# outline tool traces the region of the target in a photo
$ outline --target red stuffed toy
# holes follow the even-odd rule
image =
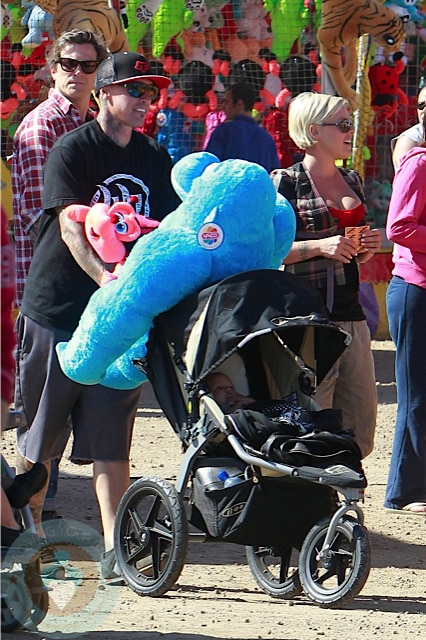
[[[368,73],[371,86],[372,95],[371,104],[378,117],[389,118],[396,112],[399,106],[408,104],[408,99],[405,93],[399,86],[399,77],[406,67],[402,59],[402,54],[399,53],[394,56],[395,62],[394,66],[382,63],[378,63],[371,66]]]
[[[110,207],[104,203],[98,203],[90,207],[76,204],[70,205],[65,209],[68,217],[74,221],[84,223],[86,236],[92,247],[106,264],[116,264],[113,272],[105,271],[102,281],[102,285],[118,277],[118,273],[124,263],[128,253],[124,243],[134,241],[158,227],[159,222],[140,214],[136,214],[132,205],[126,202],[119,202]]]

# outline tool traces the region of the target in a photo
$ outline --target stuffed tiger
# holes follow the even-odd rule
[[[56,39],[63,32],[75,28],[88,29],[97,33],[103,37],[108,47],[112,53],[129,50],[128,42],[119,13],[108,0],[35,0],[37,5],[54,14],[53,28]]]
[[[357,41],[360,36],[368,34],[374,43],[384,48],[388,51],[398,51],[405,36],[404,25],[410,16],[398,17],[394,11],[377,0],[322,0],[322,21],[317,33],[317,37],[321,51],[322,63],[327,71],[338,95],[347,99],[354,110],[359,106],[359,98],[351,86],[355,80],[357,65]],[[344,46],[345,64],[342,63],[341,51]]]

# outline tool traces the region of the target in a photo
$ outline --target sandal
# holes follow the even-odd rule
[[[421,501],[415,502],[408,504],[403,507],[392,507],[394,508],[385,507],[385,509],[388,513],[392,513],[401,515],[414,516],[426,516],[426,502]]]
[[[420,501],[422,502],[414,502],[406,505],[401,509],[404,511],[408,513],[419,515],[425,515],[426,517],[426,502]]]

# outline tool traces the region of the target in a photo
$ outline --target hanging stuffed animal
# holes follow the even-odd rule
[[[356,48],[358,39],[361,35],[368,34],[373,42],[391,52],[398,51],[405,37],[404,24],[409,19],[408,15],[401,18],[378,0],[353,0],[342,2],[342,0],[322,0],[322,22],[317,32],[317,37],[321,50],[322,64],[327,71],[338,95],[347,99],[354,110],[359,106],[359,98],[355,90],[351,88],[356,76],[357,62]],[[342,54],[344,48],[345,62],[343,65]]]
[[[372,95],[371,104],[378,117],[390,118],[396,111],[400,105],[404,106],[408,104],[408,98],[404,91],[399,87],[399,76],[405,70],[405,65],[402,59],[402,53],[395,61],[394,65],[378,63],[371,66],[368,72]]]
[[[190,27],[182,31],[179,37],[183,43],[183,52],[186,61],[190,62],[197,60],[213,67],[213,55],[216,50],[220,49],[220,45],[217,30],[223,26],[223,18],[220,10],[220,6],[216,7],[214,3],[212,7],[206,3],[202,3],[198,8],[193,11],[193,18]]]
[[[388,211],[390,199],[392,192],[392,186],[388,179],[381,182],[374,180],[371,184],[371,190],[369,194],[369,201],[372,203],[368,207],[369,216],[373,217],[375,226],[384,228],[386,224],[387,213]]]
[[[185,0],[162,0],[162,1],[153,18],[152,23],[152,57],[158,58],[162,55],[166,47],[172,38],[191,25],[192,21],[193,12],[187,8]]]
[[[288,167],[295,163],[300,158],[302,154],[290,137],[288,129],[288,106],[292,98],[302,92],[315,90],[318,79],[317,74],[317,66],[306,56],[291,55],[280,65],[279,76],[282,82],[283,88],[276,97],[275,103],[264,115],[261,123],[274,139],[281,167]]]
[[[112,53],[130,50],[120,14],[121,10],[119,5],[117,10],[111,6],[109,0],[35,0],[36,4],[45,10],[54,15],[53,26],[54,35],[57,39],[61,33],[75,28],[91,30],[101,35]]]
[[[26,12],[21,21],[21,25],[27,29],[27,33],[21,42],[24,49],[26,48],[33,49],[42,44],[45,31],[52,42],[55,38],[53,30],[53,15],[44,10],[33,1],[22,0],[21,3]]]
[[[277,56],[278,60],[283,60],[291,53],[294,42],[300,37],[303,31],[309,25],[309,11],[304,0],[264,0],[264,6],[269,15],[273,39],[271,47]]]
[[[168,104],[170,108],[179,108],[185,117],[198,121],[204,122],[206,116],[209,111],[213,111],[217,109],[217,97],[212,88],[214,79],[211,67],[200,61],[195,60],[182,67],[178,74],[176,81],[176,89]]]
[[[187,296],[228,276],[252,269],[277,268],[289,251],[295,236],[295,217],[292,207],[283,196],[277,194],[267,171],[259,165],[236,159],[220,162],[216,156],[206,152],[198,152],[184,157],[172,168],[172,182],[183,203],[162,220],[157,230],[139,239],[127,259],[117,279],[100,288],[91,298],[70,341],[58,344],[57,351],[62,369],[68,377],[84,384],[101,383],[112,388],[135,388],[147,378],[133,365],[133,359],[145,355],[148,335],[155,316],[171,308]]]

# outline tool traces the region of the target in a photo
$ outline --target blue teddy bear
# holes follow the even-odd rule
[[[93,294],[70,341],[56,346],[61,367],[68,377],[82,384],[97,384],[119,389],[135,388],[147,379],[133,364],[132,359],[145,356],[149,332],[155,316],[170,309],[187,296],[228,276],[254,269],[277,268],[289,251],[295,236],[295,217],[293,209],[286,199],[276,192],[268,173],[260,165],[237,159],[220,162],[216,156],[206,152],[197,152],[183,157],[172,169],[172,183],[182,202],[177,209],[169,214],[153,232],[139,239],[127,259],[117,279],[105,285]]]

